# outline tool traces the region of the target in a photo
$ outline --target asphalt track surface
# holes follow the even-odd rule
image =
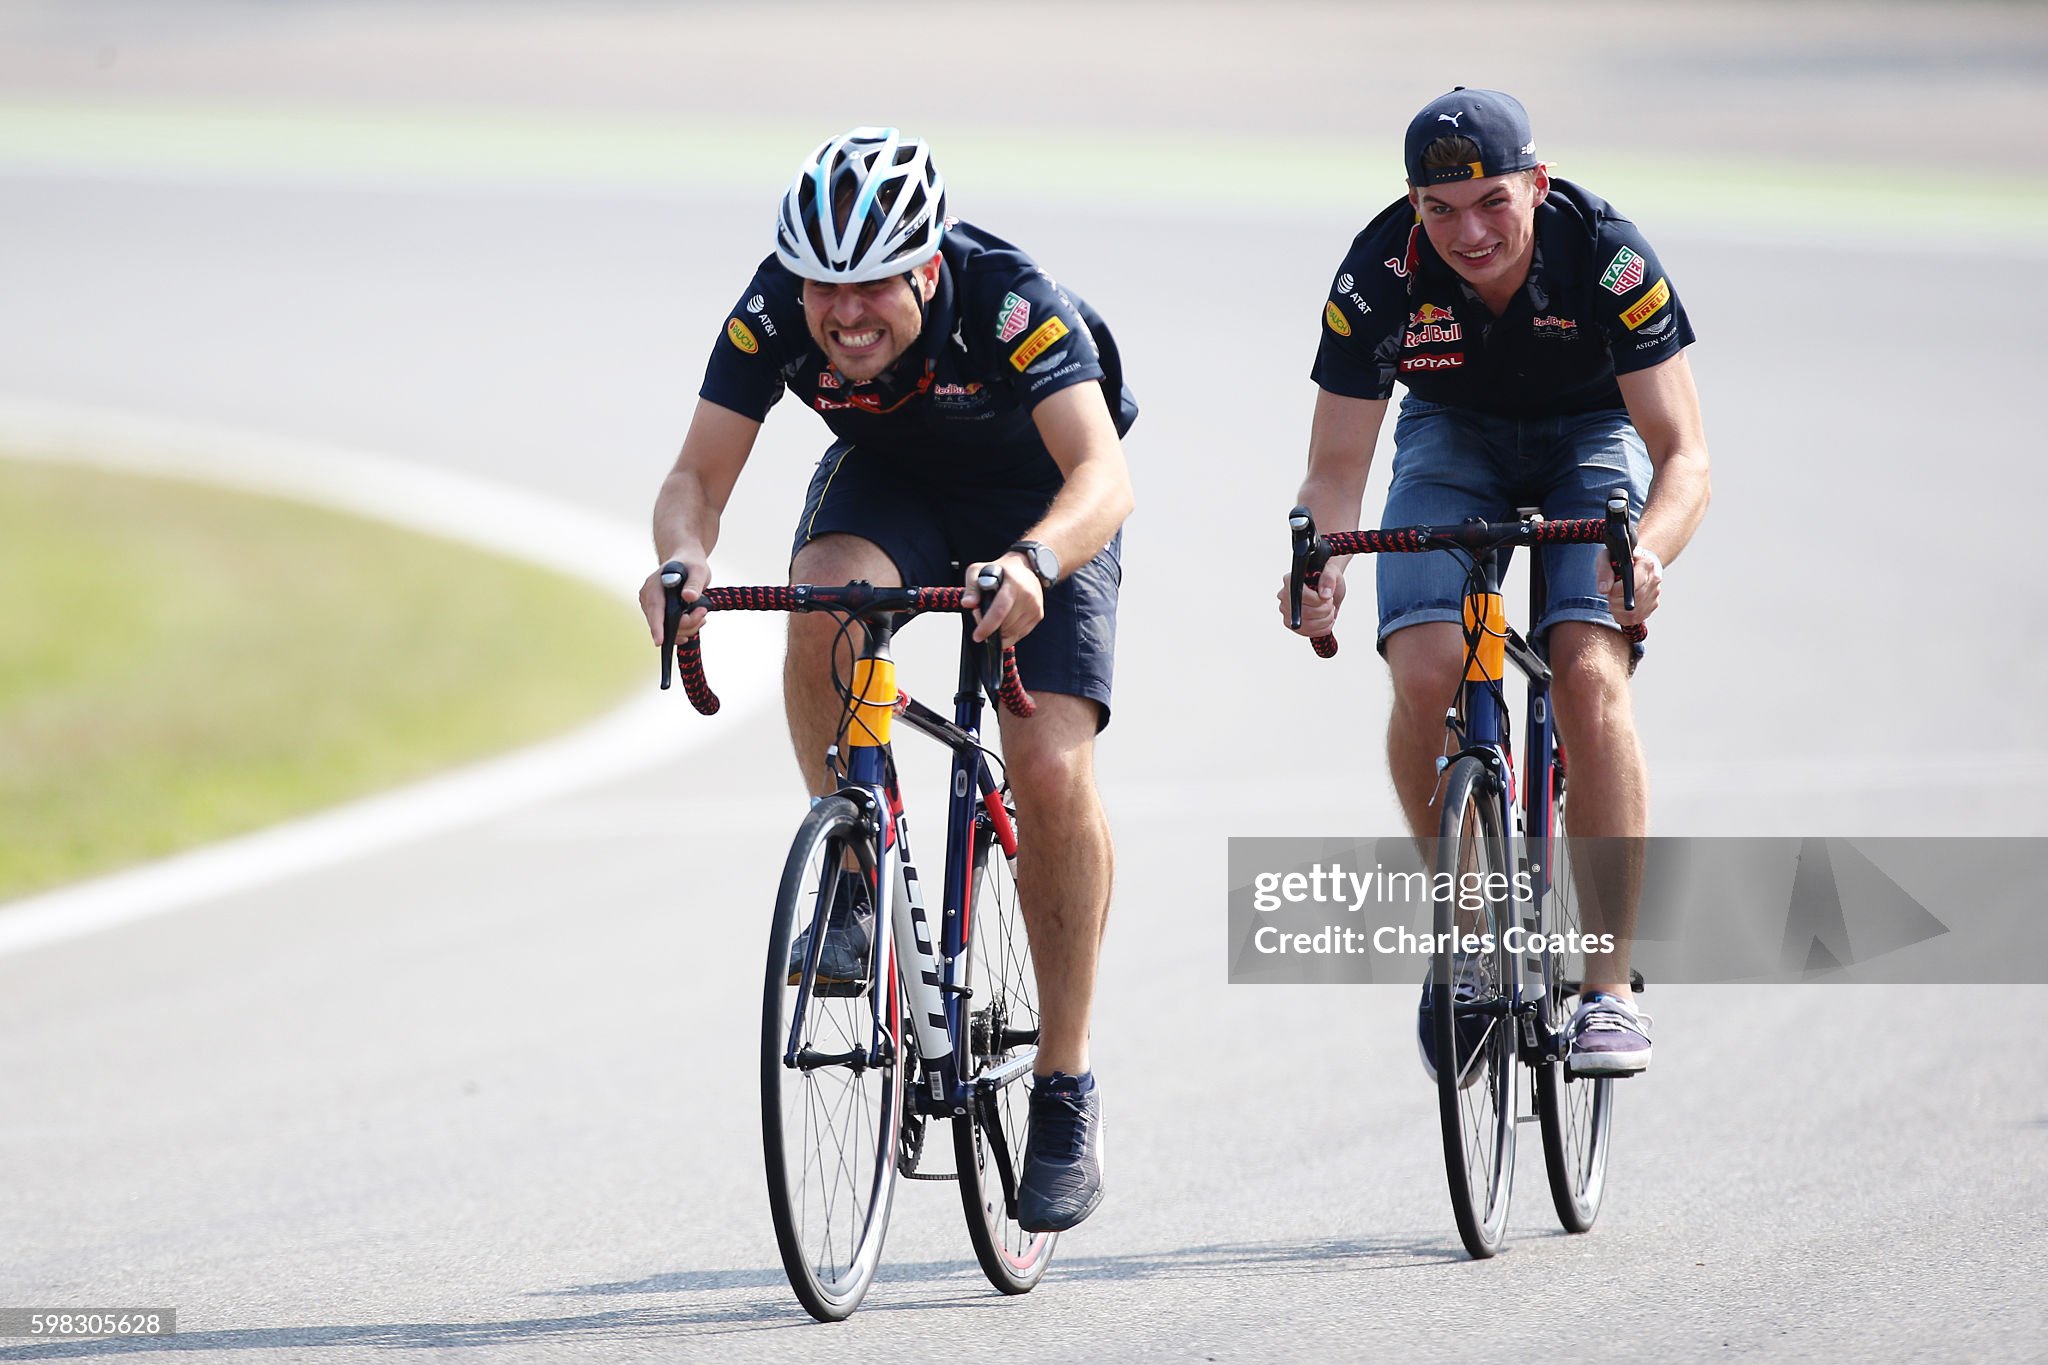
[[[1116,325],[1145,414],[1128,444],[1141,504],[1128,532],[1117,719],[1100,750],[1120,869],[1094,1045],[1108,1110],[1111,1196],[1031,1297],[1001,1300],[974,1270],[950,1186],[905,1185],[869,1305],[845,1328],[813,1327],[783,1286],[760,1184],[752,1043],[765,898],[801,805],[771,696],[729,701],[688,758],[468,827],[0,964],[0,1305],[176,1305],[182,1335],[144,1344],[0,1342],[0,1358],[363,1359],[418,1352],[475,1360],[910,1358],[1502,1358],[1542,1351],[1689,1359],[2035,1359],[2040,1351],[2048,1173],[2048,990],[1945,987],[1653,987],[1658,1066],[1622,1091],[1608,1204],[1589,1238],[1555,1231],[1533,1139],[1525,1142],[1507,1252],[1467,1262],[1445,1205],[1432,1095],[1414,1062],[1410,990],[1225,984],[1223,840],[1232,835],[1393,833],[1379,744],[1386,689],[1359,622],[1335,664],[1278,631],[1270,604],[1313,391],[1305,378],[1325,276],[1381,192],[1347,215],[1128,205],[1102,216],[1027,184],[955,184],[961,212],[1022,242]],[[1637,694],[1662,833],[2042,835],[2048,738],[2034,700],[2047,659],[2030,522],[2048,486],[2035,452],[2043,248],[2024,224],[2004,246],[1871,242],[1853,221],[1828,234],[1704,229],[1646,222],[1693,315],[1715,467],[1715,508],[1672,578]],[[762,246],[767,205],[736,191],[397,184],[16,165],[6,173],[0,372],[14,393],[382,450],[639,520],[687,417],[705,349]],[[744,111],[776,78],[732,48],[752,21],[694,9],[671,21],[707,38],[661,49],[648,10],[624,5],[578,28],[517,10],[484,42],[461,6],[401,24],[394,8],[24,7],[3,60],[11,81],[57,98],[424,99],[460,67],[462,96]],[[1881,5],[1802,9],[1584,7],[1533,34],[1506,31],[1510,10],[1475,9],[1474,83],[1513,84],[1513,41],[1543,58],[1523,88],[1553,146],[1637,119],[1582,76],[1622,44],[1686,154],[1760,155],[1772,107],[1809,118],[1849,156],[1940,155],[1940,110],[1965,86],[1994,119],[2038,110],[2048,31],[2022,9],[1961,10],[1968,24]],[[1413,46],[1426,31],[1383,11],[1121,11],[1046,8],[1050,32],[1104,27],[1131,65],[1119,91],[1098,45],[1059,73],[983,32],[980,56],[905,94],[906,124],[984,94],[983,119],[1060,138],[1120,114],[1143,132],[1236,125],[1278,138],[1354,120],[1390,146],[1405,111],[1461,76],[1448,62],[1345,102],[1380,38]],[[778,411],[728,516],[722,576],[773,570],[820,428]],[[931,626],[904,651],[910,688],[941,695],[947,641]],[[2006,125],[2007,147],[2030,173],[2048,164],[2038,118]],[[836,126],[847,101],[807,87],[779,112]],[[707,657],[770,646],[715,628]],[[827,11],[790,10],[789,31],[824,34]],[[863,58],[848,78],[905,77]],[[1654,120],[1608,139],[1655,141]]]

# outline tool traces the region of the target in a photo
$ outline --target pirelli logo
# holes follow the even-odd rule
[[[1636,330],[1669,302],[1670,292],[1667,279],[1661,279],[1636,303],[1623,312],[1621,319],[1629,330]]]
[[[1049,319],[1027,337],[1010,355],[1010,363],[1019,372],[1025,371],[1032,362],[1055,343],[1069,334],[1069,329],[1058,316]]]

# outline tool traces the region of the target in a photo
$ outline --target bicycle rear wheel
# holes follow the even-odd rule
[[[1512,879],[1492,772],[1479,758],[1465,757],[1452,765],[1444,791],[1435,884],[1432,1023],[1443,1142],[1449,1189],[1460,1238],[1473,1258],[1492,1257],[1503,1239],[1514,1171],[1516,1084],[1513,1015],[1517,976],[1514,955],[1506,950],[1505,931],[1512,923]]]
[[[963,1209],[978,1261],[992,1285],[1008,1295],[1030,1292],[1048,1268],[1058,1234],[1026,1232],[1015,1221],[1015,1200],[1028,1126],[1030,1076],[1039,1038],[1039,1011],[1034,965],[1018,899],[1013,860],[1007,856],[985,811],[976,811],[972,894],[967,922],[965,968],[959,979],[972,993],[965,998],[969,1017],[961,1074],[978,1089],[968,1112],[954,1120],[955,1151]]]
[[[814,805],[797,833],[782,875],[768,951],[761,1038],[762,1122],[769,1199],[780,1255],[792,1288],[811,1315],[824,1322],[844,1319],[858,1307],[874,1278],[892,1205],[898,1158],[898,1132],[904,1097],[900,1053],[901,1004],[892,999],[880,1064],[868,1064],[877,1031],[870,988],[857,995],[822,996],[810,988],[844,864],[854,858],[872,884],[876,856],[856,805],[842,796]],[[799,985],[788,983],[790,944],[808,926],[812,950]],[[894,994],[893,963],[885,964],[883,985]]]
[[[1548,1181],[1555,1209],[1566,1232],[1589,1232],[1597,1217],[1604,1188],[1612,1114],[1613,1078],[1572,1076],[1562,1059],[1549,1060],[1536,1069],[1536,1096]],[[1545,937],[1541,1023],[1545,1039],[1554,1038],[1572,1019],[1578,1000],[1574,955],[1553,951],[1547,941],[1558,935],[1583,932],[1578,892],[1573,877],[1564,798],[1561,792],[1555,809],[1550,890],[1541,909],[1540,928]]]

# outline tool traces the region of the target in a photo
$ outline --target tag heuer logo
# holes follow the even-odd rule
[[[1646,272],[1646,262],[1636,253],[1624,246],[1620,248],[1605,269],[1600,279],[1601,286],[1617,295],[1626,294],[1641,284]]]
[[[1029,323],[1031,312],[1030,303],[1015,293],[1006,293],[999,312],[997,333],[999,341],[1007,343],[1023,333]]]

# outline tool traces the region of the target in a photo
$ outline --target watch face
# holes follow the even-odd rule
[[[1021,547],[1034,573],[1044,584],[1048,584],[1058,576],[1057,560],[1049,548],[1043,545],[1034,544],[1026,547]]]

